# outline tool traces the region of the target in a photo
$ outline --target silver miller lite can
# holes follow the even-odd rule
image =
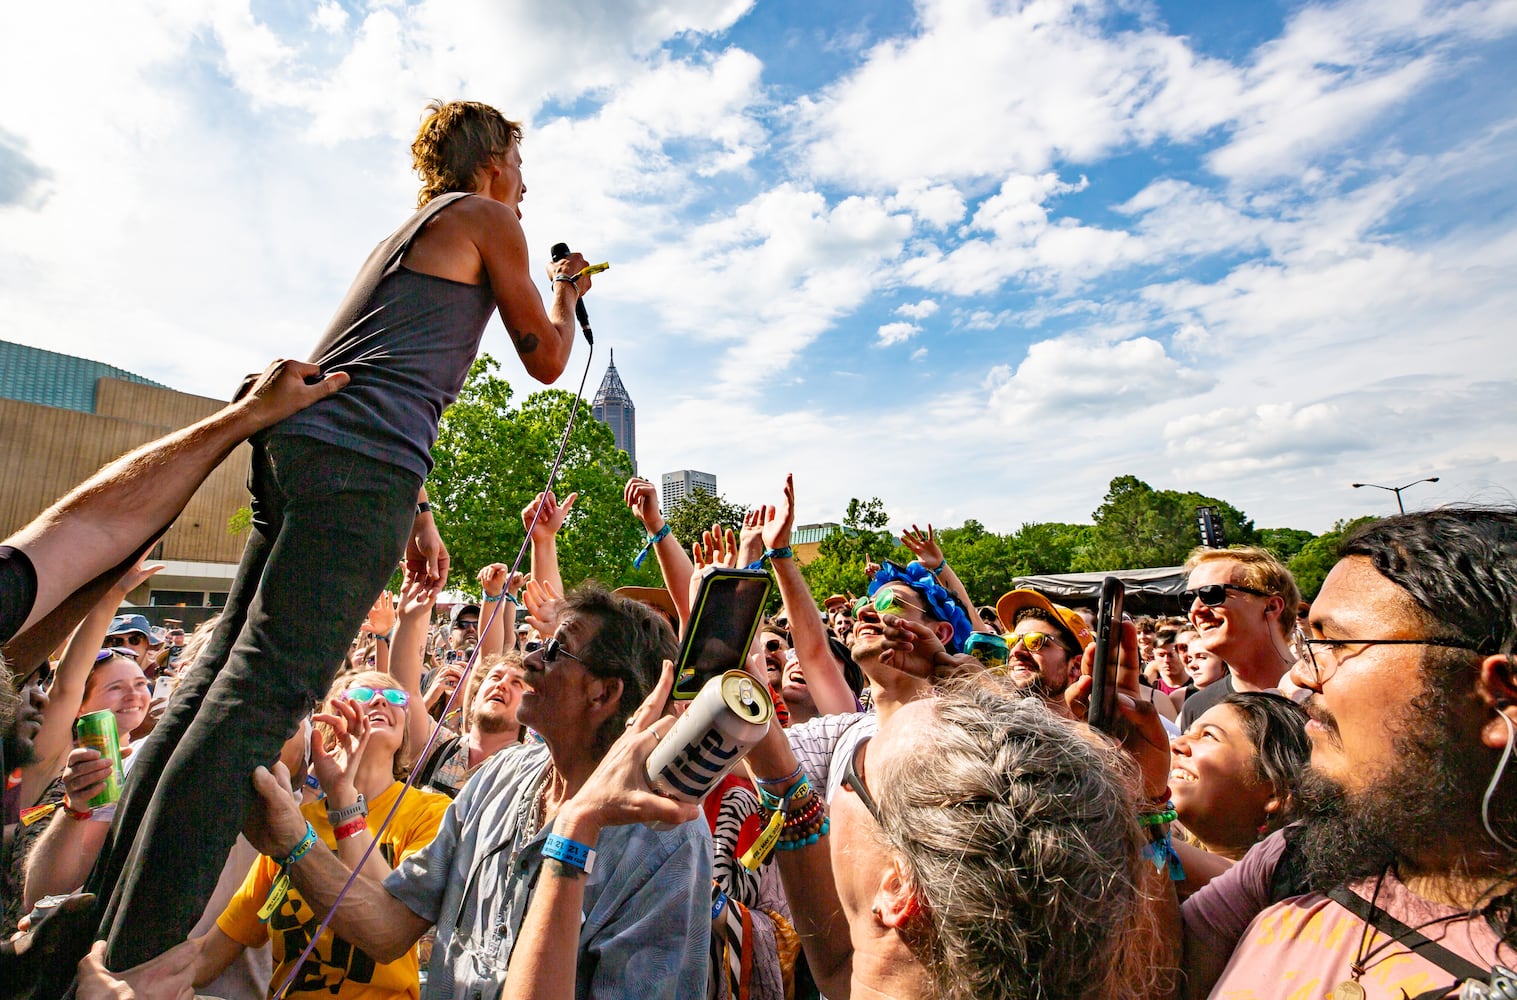
[[[765,686],[743,671],[733,670],[708,680],[666,736],[655,747],[646,764],[646,775],[652,789],[668,797],[697,804],[722,780],[763,737],[774,714],[773,703]]]

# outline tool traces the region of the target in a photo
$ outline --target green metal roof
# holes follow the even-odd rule
[[[841,526],[836,523],[813,524],[799,525],[793,529],[791,540],[793,544],[804,544],[817,543],[837,531],[841,530]]]
[[[0,340],[0,397],[89,413],[95,412],[95,389],[98,378],[109,377],[164,388],[162,384],[108,364]]]

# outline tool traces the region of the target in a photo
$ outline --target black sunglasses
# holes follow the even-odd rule
[[[559,638],[555,636],[546,641],[542,647],[542,659],[544,664],[551,664],[557,661],[560,655],[567,657],[583,664],[584,660],[569,650]]]
[[[882,823],[878,807],[875,801],[865,785],[859,764],[865,747],[873,736],[866,736],[857,744],[853,753],[844,762],[842,785],[854,793],[870,813],[876,823]]]
[[[1218,607],[1225,603],[1228,591],[1233,591],[1267,597],[1276,596],[1268,592],[1253,588],[1230,584],[1210,584],[1183,591],[1179,598],[1182,611],[1188,613],[1198,597],[1206,607]]]

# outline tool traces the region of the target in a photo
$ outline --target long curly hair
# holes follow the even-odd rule
[[[522,137],[521,125],[504,117],[497,109],[478,102],[433,100],[427,105],[421,126],[412,144],[413,168],[423,182],[416,207],[421,208],[438,196],[449,192],[474,190],[476,173],[495,158],[504,156]]]

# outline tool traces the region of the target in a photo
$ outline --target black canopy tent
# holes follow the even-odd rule
[[[1015,577],[1015,587],[1035,589],[1056,603],[1074,607],[1096,607],[1103,579],[1107,576],[1116,576],[1125,584],[1124,610],[1131,614],[1180,615],[1179,599],[1186,586],[1186,575],[1182,567],[1160,567],[1156,568],[1099,572]]]

